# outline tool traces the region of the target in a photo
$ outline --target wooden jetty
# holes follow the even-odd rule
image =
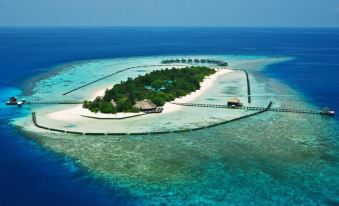
[[[291,109],[285,108],[273,108],[270,106],[274,103],[270,102],[268,107],[243,106],[234,107],[226,105],[227,104],[206,104],[192,103],[188,103],[170,102],[173,104],[182,106],[199,107],[217,108],[228,109],[239,109],[257,111],[264,111],[281,112],[294,113],[315,114],[334,116],[336,112],[328,108],[321,110],[316,111],[314,110]],[[28,101],[25,103],[31,105],[36,104],[40,104],[38,105],[45,104],[83,104],[83,101]]]
[[[25,105],[26,104],[32,105],[39,104],[83,104],[83,101],[26,101]]]
[[[201,107],[217,108],[232,109],[237,109],[263,111],[263,110],[275,112],[282,112],[295,113],[314,114],[326,115],[330,116],[334,116],[335,112],[331,110],[316,111],[312,110],[301,110],[295,109],[275,108],[271,108],[272,102],[270,102],[270,106],[268,107],[257,107],[249,106],[235,107],[231,107],[226,105],[210,104],[204,104],[186,103],[182,103],[172,102],[170,103],[182,106]]]

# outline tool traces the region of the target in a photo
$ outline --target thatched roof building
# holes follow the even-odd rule
[[[145,99],[141,101],[137,101],[134,106],[135,107],[141,110],[142,111],[146,111],[155,110],[157,107],[151,100]]]
[[[237,106],[242,106],[242,105],[239,99],[235,97],[232,97],[228,99],[227,104],[229,106],[234,106],[232,107]]]

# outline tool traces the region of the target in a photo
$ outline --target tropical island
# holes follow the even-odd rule
[[[190,93],[200,89],[200,83],[208,76],[214,74],[216,70],[203,66],[190,66],[192,67],[166,69],[153,71],[142,76],[138,76],[136,79],[128,78],[127,80],[115,85],[110,89],[106,91],[103,97],[99,96],[92,101],[84,101],[83,107],[88,109],[92,112],[111,113],[113,114],[121,112],[128,112],[137,113],[144,109],[143,107],[146,103],[146,108],[150,110],[154,110],[154,108],[163,106],[166,102],[170,102],[179,97],[185,96]]]

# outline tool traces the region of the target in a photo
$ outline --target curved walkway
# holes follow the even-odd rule
[[[169,131],[148,132],[132,133],[90,133],[75,131],[70,131],[59,129],[48,127],[43,126],[38,123],[36,113],[32,111],[32,120],[35,126],[39,128],[47,130],[56,132],[73,134],[84,135],[142,135],[157,134],[178,133],[188,132],[200,130],[208,128],[211,128],[220,125],[229,123],[243,119],[263,113],[269,110],[272,104],[272,102],[270,102],[267,107],[263,110],[258,111],[251,114],[246,115],[229,120],[218,123],[196,128],[190,129],[185,129]]]

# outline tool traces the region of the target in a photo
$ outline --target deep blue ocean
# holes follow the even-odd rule
[[[126,192],[106,190],[104,186],[96,182],[85,172],[74,171],[71,161],[43,148],[33,141],[20,134],[8,124],[9,119],[20,115],[21,111],[16,108],[8,108],[3,105],[8,96],[17,93],[22,86],[22,82],[33,76],[48,72],[55,66],[69,61],[106,58],[139,56],[189,54],[226,54],[284,56],[296,57],[294,60],[270,66],[264,72],[269,76],[278,78],[304,94],[308,100],[319,106],[329,106],[339,112],[339,29],[329,28],[218,28],[0,28],[0,91],[1,97],[0,116],[0,205],[123,205],[130,198]]]

